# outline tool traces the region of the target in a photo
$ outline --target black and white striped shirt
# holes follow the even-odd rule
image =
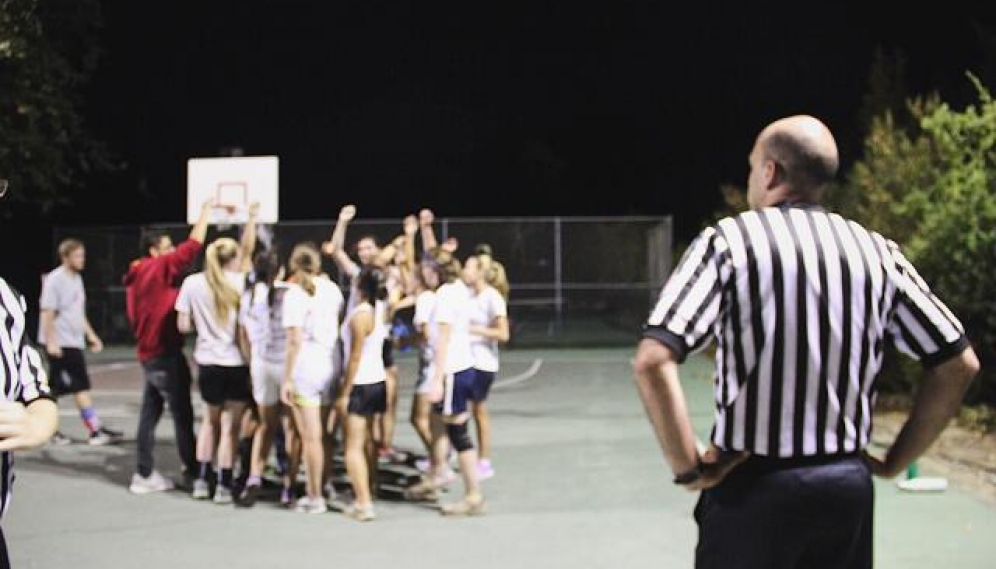
[[[703,231],[695,240],[664,287],[644,330],[644,336],[659,340],[674,351],[679,361],[716,340],[715,422],[712,438],[717,447],[779,458],[852,453],[869,445],[876,373],[881,369],[885,341],[929,367],[960,353],[968,345],[961,323],[933,294],[893,241],[817,206],[783,205],[730,217]]]
[[[6,401],[17,401],[26,405],[41,398],[52,398],[48,383],[48,379],[39,354],[27,341],[25,329],[26,317],[26,303],[24,297],[8,285],[4,280],[0,277],[0,318],[3,322],[3,327],[0,331],[0,348],[3,371],[3,394]],[[11,452],[1,452],[0,457],[0,518],[5,514],[10,501],[14,477],[13,468],[13,456]]]

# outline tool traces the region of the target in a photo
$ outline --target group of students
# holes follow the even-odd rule
[[[393,324],[410,317],[419,351],[418,376],[410,420],[428,455],[423,481],[405,492],[414,500],[437,500],[441,488],[456,478],[449,461],[450,447],[456,452],[465,489],[464,499],[441,507],[444,515],[481,515],[485,509],[479,481],[494,474],[489,458],[490,423],[485,402],[498,368],[498,344],[509,339],[506,303],[508,286],[503,267],[481,246],[460,263],[455,239],[439,243],[432,229],[433,215],[428,209],[404,220],[402,234],[382,248],[371,235],[357,240],[355,262],[345,250],[345,235],[357,208],[343,206],[330,240],[320,247],[308,242],[295,245],[284,262],[273,248],[256,252],[256,208],[252,208],[240,242],[222,236],[205,247],[204,270],[184,278],[173,303],[178,333],[197,333],[193,356],[197,365],[199,390],[207,408],[197,434],[193,459],[184,459],[194,498],[251,507],[260,497],[264,473],[275,438],[287,454],[281,502],[299,512],[321,513],[332,507],[360,521],[374,520],[373,496],[379,460],[396,458],[393,442],[398,395],[398,371],[393,359]],[[345,466],[354,498],[350,502],[337,495],[332,484],[332,461],[341,434]],[[132,480],[132,491],[139,493],[168,488],[161,476],[144,467],[140,449],[139,471]],[[330,256],[349,281],[348,298],[322,269],[321,255]],[[248,469],[240,485],[233,479],[241,441],[250,439]],[[306,480],[304,496],[294,497],[296,475],[303,462]],[[481,454],[475,449],[468,427],[471,417],[476,418]],[[420,233],[422,252],[417,260],[415,239]],[[155,376],[146,364],[146,382],[155,382]],[[137,293],[129,292],[129,307],[137,303]],[[161,256],[178,254],[170,247]]]

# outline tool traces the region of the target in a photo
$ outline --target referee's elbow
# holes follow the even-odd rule
[[[669,362],[674,360],[674,356],[671,350],[665,345],[653,339],[642,339],[638,346],[637,352],[633,360],[633,373],[635,378],[638,382],[644,380],[660,375],[662,366]]]

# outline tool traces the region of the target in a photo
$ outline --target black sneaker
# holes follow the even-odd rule
[[[241,493],[240,493],[235,501],[236,506],[247,508],[253,507],[259,498],[261,491],[261,485],[254,484],[252,485],[247,485]]]

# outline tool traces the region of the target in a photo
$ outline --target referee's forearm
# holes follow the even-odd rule
[[[646,350],[641,344],[641,351],[638,355],[634,370],[639,393],[647,414],[666,459],[673,472],[677,474],[688,472],[696,467],[699,459],[694,432],[687,409],[684,395],[679,380],[676,362],[671,358],[653,357],[658,347],[666,349],[662,346],[651,346]]]
[[[896,475],[927,450],[958,412],[965,392],[974,376],[979,372],[979,362],[972,348],[967,348],[962,353],[927,371],[923,378],[911,413],[886,457],[886,474],[892,476]]]

